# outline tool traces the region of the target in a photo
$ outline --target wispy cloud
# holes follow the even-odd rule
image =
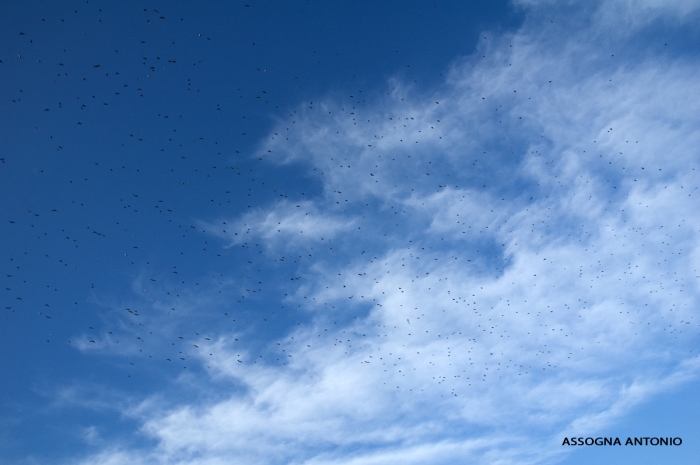
[[[550,439],[563,432],[593,433],[657,393],[697,376],[696,347],[700,222],[694,200],[698,195],[698,65],[665,57],[660,53],[619,55],[605,39],[617,33],[605,19],[611,10],[639,14],[625,2],[601,3],[588,18],[562,30],[559,20],[532,15],[518,33],[502,36],[487,33],[474,55],[456,61],[444,85],[422,96],[393,81],[374,103],[353,106],[332,98],[299,112],[288,138],[269,139],[258,155],[278,164],[305,163],[323,186],[322,195],[308,200],[284,200],[235,219],[202,222],[209,231],[236,245],[254,239],[272,250],[309,247],[310,242],[336,238],[354,243],[331,260],[319,260],[304,270],[311,279],[294,297],[313,317],[267,348],[286,364],[249,363],[223,338],[201,344],[215,356],[203,357],[217,381],[227,380],[246,389],[217,400],[139,410],[142,432],[159,443],[155,450],[106,453],[89,458],[89,463],[383,463],[454,463],[457,457],[472,463],[548,463],[562,458]],[[670,12],[677,22],[696,11],[692,2],[647,3],[645,22]],[[617,48],[632,51],[633,35]]]
[[[314,202],[301,200],[296,202],[290,201],[282,201],[269,208],[252,212],[240,218],[227,221],[221,221],[216,224],[209,222],[200,222],[201,226],[206,228],[210,233],[229,241],[231,245],[243,243],[250,240],[257,239],[262,241],[270,248],[277,252],[281,248],[296,247],[333,238],[338,234],[353,228],[355,224],[354,219],[343,218],[338,215],[332,215],[327,212],[322,212]]]

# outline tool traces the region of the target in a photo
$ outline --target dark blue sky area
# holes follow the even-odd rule
[[[287,272],[260,264],[262,246],[253,243],[228,247],[194,227],[198,218],[234,217],[278,199],[281,191],[288,199],[312,198],[320,189],[301,166],[273,167],[250,157],[276,118],[285,118],[300,104],[323,96],[354,95],[357,102],[385,88],[388,78],[414,81],[417,92],[439,83],[454,57],[472,52],[482,29],[501,31],[517,27],[522,18],[505,2],[258,2],[178,3],[42,2],[5,2],[0,21],[0,97],[4,135],[1,139],[0,195],[3,200],[0,251],[3,275],[1,331],[3,381],[0,385],[1,463],[13,463],[28,456],[59,459],[85,451],[82,429],[88,425],[104,425],[103,436],[129,435],[134,426],[106,405],[77,410],[54,399],[57,390],[83,386],[73,394],[82,399],[112,390],[121,393],[114,402],[125,402],[124,393],[150,392],[167,387],[184,367],[163,360],[178,355],[155,347],[175,346],[162,341],[146,343],[142,352],[97,358],[77,351],[68,341],[79,334],[117,333],[121,325],[143,325],[144,339],[158,340],[151,326],[159,319],[145,299],[134,298],[134,283],[149,284],[144,290],[167,298],[181,286],[215,295],[211,302],[179,320],[181,335],[242,319],[248,325],[278,308],[268,327],[236,328],[258,336],[260,345],[280,335],[302,317],[289,308],[282,313],[284,293],[295,289],[287,282],[255,276],[299,276],[300,256],[286,260]],[[254,305],[247,305],[231,288],[218,295],[223,277],[239,277]],[[134,314],[139,309],[151,322],[144,326]]]

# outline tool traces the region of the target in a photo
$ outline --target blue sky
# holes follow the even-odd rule
[[[486,2],[224,2],[188,4],[6,2],[0,15],[3,136],[0,140],[2,305],[0,324],[0,464],[417,464],[692,463],[699,454],[698,354],[700,127],[698,39],[700,4],[692,1]],[[561,447],[564,436],[678,436],[683,447],[631,449]]]

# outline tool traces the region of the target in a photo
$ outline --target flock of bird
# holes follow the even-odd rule
[[[342,104],[313,101],[298,106],[274,90],[278,80],[292,88],[300,78],[259,64],[244,70],[246,85],[237,83],[236,65],[211,64],[219,39],[203,32],[184,34],[188,18],[174,16],[161,9],[142,8],[136,28],[118,40],[100,32],[111,23],[103,10],[88,3],[64,17],[38,17],[20,30],[0,61],[5,115],[18,115],[11,126],[17,137],[0,160],[0,176],[18,193],[4,210],[3,331],[9,333],[30,325],[34,341],[75,347],[89,353],[104,349],[123,356],[124,376],[132,377],[129,366],[193,368],[211,366],[221,352],[240,364],[291,365],[310,362],[316,352],[355,357],[365,370],[391,371],[393,380],[405,378],[421,362],[431,383],[450,387],[445,394],[509,373],[519,376],[554,369],[574,352],[551,354],[574,332],[549,310],[504,300],[482,289],[483,281],[503,279],[518,264],[511,261],[517,246],[495,243],[511,226],[507,204],[527,208],[547,195],[532,182],[515,195],[500,178],[510,169],[501,165],[514,153],[507,132],[463,163],[472,171],[466,176],[434,151],[451,151],[456,123],[449,119],[458,103],[438,100],[415,106],[396,93],[355,89]],[[429,234],[421,212],[443,206],[411,204],[411,199],[427,200],[432,194],[455,208],[445,235],[463,234],[472,241],[469,248],[454,252],[458,242]],[[508,99],[480,95],[470,104],[489,105],[498,116],[490,123],[511,128],[529,115],[512,116],[512,108],[527,108],[536,91],[514,89]],[[535,345],[528,366],[508,352],[488,352],[523,329],[536,327],[552,343]],[[582,264],[542,257],[551,273],[574,273],[582,280],[612,282],[603,258]],[[504,206],[486,218],[473,220],[462,188],[477,195],[491,192]],[[628,168],[600,155],[600,170],[616,185]],[[554,173],[560,158],[533,149],[527,156],[544,171]],[[573,298],[555,311],[576,318],[585,313],[588,301]],[[530,224],[531,242],[552,239],[549,219]],[[583,241],[595,233],[583,225],[564,225]],[[312,146],[303,126],[317,131],[329,145]],[[677,335],[689,322],[670,318],[665,331]],[[626,324],[650,326],[649,315],[632,313]],[[259,122],[272,114],[275,129],[265,139]],[[469,271],[453,273],[458,277],[477,276],[468,283],[447,281],[455,266]],[[612,273],[621,282],[635,272],[633,263]],[[392,113],[378,116],[374,101],[391,102]],[[651,232],[633,227],[617,234],[640,237]],[[325,62],[311,49],[307,66],[322,66]],[[605,197],[616,201],[620,186],[610,184]],[[356,136],[356,147],[344,154],[342,144]],[[381,317],[357,320],[379,306]],[[356,79],[352,66],[344,66],[349,83]],[[306,171],[293,163],[300,160],[313,166]],[[661,244],[673,250],[672,233]],[[325,307],[322,317],[305,309]],[[677,278],[663,274],[659,286]],[[696,187],[686,186],[683,191],[694,197]],[[260,47],[250,40],[246,54]],[[305,243],[295,235],[316,235]],[[328,272],[311,271],[321,262]],[[597,154],[595,140],[586,149]],[[401,251],[387,258],[386,249]],[[648,172],[659,167],[633,167]],[[537,286],[536,274],[526,281]]]

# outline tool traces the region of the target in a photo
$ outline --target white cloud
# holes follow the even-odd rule
[[[250,235],[273,249],[305,246],[310,239],[351,236],[357,244],[372,243],[372,253],[308,267],[312,280],[296,297],[311,313],[313,322],[297,328],[268,349],[288,361],[282,366],[238,362],[225,338],[203,346],[218,354],[207,361],[217,381],[245,386],[245,394],[236,393],[221,400],[139,410],[142,432],[159,444],[143,463],[454,463],[456,457],[474,463],[544,463],[561,459],[556,434],[592,434],[650,397],[697,376],[697,357],[691,353],[698,325],[698,272],[700,222],[695,199],[698,195],[698,66],[687,62],[669,63],[662,58],[607,60],[613,58],[600,51],[607,22],[600,22],[567,32],[544,32],[531,20],[514,36],[495,38],[476,55],[454,65],[446,84],[429,96],[414,95],[396,83],[378,103],[354,109],[329,99],[315,110],[300,111],[289,140],[275,139],[260,150],[281,163],[308,163],[323,184],[323,195],[315,200],[285,201],[207,229],[237,245]],[[368,212],[369,236],[356,235],[362,211]],[[104,454],[90,463],[121,463]],[[580,40],[593,28],[598,35],[590,43]],[[690,12],[692,4],[676,2],[677,11]],[[118,452],[125,462],[138,452]],[[601,8],[619,8],[625,2],[611,2]],[[376,232],[389,230],[390,240]]]
[[[356,226],[356,219],[321,213],[317,205],[310,201],[300,201],[296,202],[280,201],[270,208],[252,212],[239,219],[217,222],[221,224],[200,222],[200,226],[204,227],[212,234],[230,241],[231,245],[253,240],[261,240],[269,247],[277,251],[282,247],[297,247],[312,242],[318,242],[329,239]]]

